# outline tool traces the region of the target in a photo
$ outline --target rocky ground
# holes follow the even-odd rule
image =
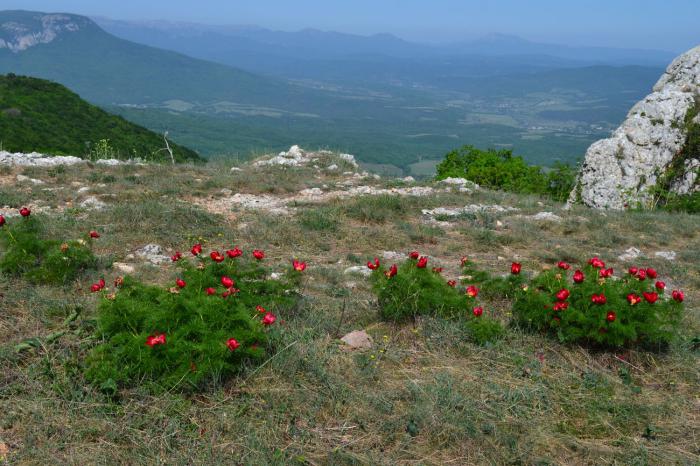
[[[0,283],[0,454],[21,465],[53,459],[58,463],[393,464],[692,464],[700,461],[697,388],[700,381],[697,345],[700,286],[700,217],[659,212],[606,212],[565,206],[546,199],[487,191],[463,179],[438,182],[380,178],[362,171],[350,156],[292,148],[287,153],[231,168],[221,164],[170,167],[165,165],[16,163],[0,154],[0,214],[10,217],[23,205],[48,219],[57,236],[77,237],[94,228],[102,233],[96,251],[114,262],[107,279],[130,273],[146,281],[164,283],[177,273],[168,256],[200,240],[211,250],[233,246],[264,248],[270,261],[282,270],[293,256],[309,261],[304,310],[284,321],[289,347],[273,356],[265,366],[193,398],[171,393],[156,398],[136,390],[124,392],[116,405],[85,384],[80,373],[81,356],[90,348],[89,330],[94,323],[94,299],[87,290],[91,277],[66,289],[30,286],[20,280],[3,279]],[[618,271],[639,263],[657,267],[671,286],[686,289],[688,308],[684,340],[666,353],[586,351],[511,328],[505,340],[486,349],[466,343],[442,321],[427,319],[403,327],[380,322],[365,276],[367,259],[377,256],[388,262],[400,262],[411,249],[420,251],[445,268],[445,276],[458,278],[460,257],[466,255],[493,272],[506,273],[512,260],[521,261],[525,271],[538,271],[561,260],[577,262],[598,254]],[[15,344],[59,330],[73,305],[83,308],[76,331],[30,352],[15,354]],[[505,322],[510,318],[507,303],[490,302],[486,308]]]

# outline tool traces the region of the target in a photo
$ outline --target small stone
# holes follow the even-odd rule
[[[334,171],[338,169],[338,165],[337,164],[333,164],[327,167],[328,172],[329,171]]]
[[[531,217],[533,220],[540,221],[544,221],[561,222],[562,218],[559,216],[551,212],[541,212]]]
[[[232,167],[230,170],[230,172],[241,172],[242,170],[241,168],[237,167]]]
[[[661,258],[671,261],[675,261],[678,254],[674,251],[659,251],[655,253],[655,256]]]
[[[415,178],[411,176],[407,176],[403,178],[403,181],[407,183],[411,183],[415,182]]]
[[[126,263],[116,262],[112,264],[112,268],[126,274],[130,274],[134,273],[135,269],[136,268],[132,265]]]
[[[373,341],[371,337],[364,331],[354,331],[345,335],[340,339],[351,349],[370,349],[373,345]]]
[[[170,262],[171,258],[168,256],[164,255],[164,250],[160,245],[154,244],[148,244],[135,252],[136,256],[138,256],[155,265],[159,265]]]
[[[353,266],[344,270],[344,274],[357,274],[365,276],[370,276],[372,272],[368,267],[364,266]]]
[[[631,261],[638,258],[642,255],[642,253],[640,249],[634,247],[630,247],[622,254],[618,257],[619,260],[627,262],[627,261]]]
[[[94,196],[90,196],[80,203],[80,207],[90,210],[101,210],[107,207],[105,203]]]

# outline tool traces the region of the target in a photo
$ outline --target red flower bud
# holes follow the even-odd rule
[[[666,286],[666,284],[662,281],[657,281],[655,284],[656,289],[660,290],[661,291],[665,290]]]
[[[19,212],[22,217],[26,217],[30,216],[31,212],[31,210],[25,207],[24,207],[20,209]]]
[[[559,301],[553,305],[553,310],[556,311],[561,311],[565,310],[569,307],[569,303],[564,301]]]
[[[585,279],[584,273],[579,270],[576,270],[573,276],[573,281],[578,284],[582,283]]]
[[[207,288],[206,287],[205,293],[210,296],[217,294],[216,293],[216,289],[211,287]]]
[[[603,278],[608,278],[612,277],[614,272],[613,268],[609,268],[607,269],[600,269],[599,274],[600,277]]]
[[[571,266],[567,263],[563,261],[561,261],[557,263],[558,268],[559,268],[563,270],[569,270]]]
[[[263,306],[259,305],[256,306],[256,311],[262,314],[264,314],[268,312]]]
[[[455,280],[450,280],[447,282],[448,286],[452,287],[456,287],[457,281]]]
[[[235,281],[229,277],[225,276],[224,275],[221,279],[221,284],[226,288],[230,288],[234,286],[235,285]]]
[[[89,234],[90,238],[91,238],[95,239],[100,238],[101,235],[96,231],[90,231]]]
[[[0,215],[0,227],[4,226],[6,222],[6,220],[4,216],[2,215]]]
[[[680,303],[684,301],[684,295],[683,291],[678,290],[674,290],[672,293],[672,299]]]
[[[511,274],[515,275],[520,274],[521,270],[521,264],[516,262],[513,262],[511,265]]]
[[[182,289],[183,288],[186,286],[186,282],[185,281],[181,279],[177,279],[176,282],[177,287]]]
[[[274,324],[276,320],[276,316],[269,312],[264,315],[264,316],[262,320],[263,325],[268,326]]]
[[[417,251],[413,251],[409,253],[409,257],[414,260],[415,260],[419,259],[420,255],[421,254]]]
[[[90,290],[91,288],[91,292],[96,293],[94,292],[98,292],[102,290],[102,287],[97,283],[93,284],[92,283]]]
[[[478,297],[477,296],[479,292],[478,288],[472,285],[470,285],[470,286],[466,288],[466,295],[472,298]]]
[[[639,269],[636,267],[631,267],[628,269],[628,273],[631,275],[636,275],[638,273]]]
[[[202,253],[202,245],[199,243],[196,244],[191,247],[191,251],[192,255],[197,256]]]
[[[420,257],[416,265],[419,268],[424,268],[426,267],[428,262],[428,258],[424,256],[422,257]]]
[[[176,262],[180,260],[182,257],[182,253],[178,251],[173,255],[171,257],[172,262]]]
[[[483,314],[483,307],[474,307],[472,312],[475,317],[481,317]]]
[[[264,259],[265,255],[265,253],[261,250],[257,250],[257,249],[253,251],[253,255],[255,259],[260,260]]]
[[[651,304],[655,303],[658,299],[659,295],[655,292],[644,292],[642,293],[646,301]]]
[[[606,316],[606,320],[611,323],[615,321],[616,319],[616,313],[613,311],[609,311]]]
[[[235,351],[240,345],[236,339],[232,338],[231,338],[227,340],[226,344],[227,348],[231,351]]]
[[[637,277],[640,281],[644,281],[646,279],[647,275],[647,274],[646,270],[642,269],[639,269],[637,273]]]
[[[227,250],[226,253],[227,256],[232,259],[238,257],[242,256],[243,254],[242,250],[237,247],[233,249]]]
[[[567,289],[563,289],[556,293],[556,296],[557,300],[562,301],[563,301],[567,300],[570,295],[570,291]]]
[[[656,279],[658,274],[656,270],[652,268],[647,268],[646,271],[646,275],[651,279]]]
[[[587,262],[595,268],[605,268],[605,263],[597,257],[595,257],[591,259]]]
[[[591,298],[592,303],[596,304],[597,305],[604,305],[607,301],[607,297],[603,294],[593,294]]]

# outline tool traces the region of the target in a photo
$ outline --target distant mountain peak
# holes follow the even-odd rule
[[[23,11],[5,11],[0,17],[0,49],[8,49],[16,54],[38,45],[51,43],[63,34],[77,32],[92,22],[87,18],[70,14],[56,13],[49,14]]]

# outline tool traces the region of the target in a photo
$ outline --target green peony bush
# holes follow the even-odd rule
[[[21,218],[9,223],[0,215],[0,272],[11,276],[22,277],[33,283],[44,284],[64,285],[76,279],[85,272],[98,267],[98,260],[92,252],[90,246],[97,233],[92,231],[87,239],[68,241],[61,241],[48,238],[43,223],[38,219],[31,216],[31,211],[23,207],[20,211]]]
[[[483,316],[484,308],[477,305],[476,299],[478,294],[476,287],[458,288],[456,280],[446,280],[442,275],[442,269],[428,267],[429,258],[420,256],[418,252],[409,253],[409,259],[400,266],[395,264],[384,270],[377,258],[367,264],[372,271],[371,279],[373,291],[377,295],[381,319],[389,321],[403,321],[425,315],[460,320],[466,327],[467,332],[472,340],[480,344],[494,341],[502,335],[503,329],[499,321]]]
[[[657,279],[657,273],[654,269],[632,267],[624,277],[616,277],[613,270],[605,267],[604,261],[593,257],[583,269],[570,272],[571,266],[563,262],[559,263],[557,269],[545,271],[534,278],[517,292],[513,305],[514,320],[523,327],[557,336],[560,341],[570,343],[592,344],[604,347],[625,347],[630,346],[653,347],[665,346],[677,336],[682,316],[684,295],[682,291],[676,290],[667,295],[665,283]]]
[[[300,297],[295,291],[306,264],[295,261],[293,269],[279,280],[268,279],[269,272],[262,264],[264,253],[256,249],[253,260],[244,260],[242,251],[236,248],[225,253],[212,252],[210,260],[197,258],[194,265],[184,260],[178,252],[172,259],[181,264],[182,272],[171,288],[146,285],[128,277],[116,282],[114,294],[101,288],[103,296],[98,308],[98,336],[101,342],[89,355],[85,377],[107,392],[144,383],[156,391],[161,389],[186,391],[199,388],[206,383],[218,383],[233,375],[246,365],[259,363],[266,353],[269,332],[275,327],[277,316],[290,311],[298,304]],[[192,248],[193,255],[201,255],[201,245]]]

